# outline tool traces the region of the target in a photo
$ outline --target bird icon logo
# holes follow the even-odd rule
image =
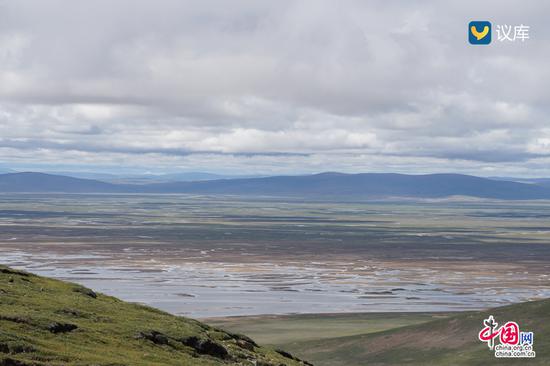
[[[491,43],[491,23],[487,21],[473,21],[468,24],[469,43],[476,45],[486,45]]]

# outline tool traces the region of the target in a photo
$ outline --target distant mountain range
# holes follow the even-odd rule
[[[40,173],[27,172],[21,173],[0,174],[0,192],[72,193],[182,193],[220,195],[245,195],[282,196],[304,198],[318,198],[355,200],[359,199],[400,197],[421,198],[441,198],[453,196],[465,196],[511,200],[522,199],[550,199],[550,188],[534,183],[523,183],[483,178],[468,175],[450,174],[412,175],[383,173],[346,174],[340,173],[326,173],[298,176],[278,176],[258,178],[224,179],[201,181],[139,184],[119,184],[90,179],[85,179]]]

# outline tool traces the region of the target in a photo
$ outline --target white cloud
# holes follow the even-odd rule
[[[152,164],[166,170],[235,170],[241,172],[299,172],[320,170],[425,172],[430,171],[457,171],[484,174],[497,170],[520,174],[550,174],[549,169],[533,171],[549,154],[547,129],[550,74],[546,66],[550,51],[550,28],[546,19],[550,4],[490,1],[417,2],[353,1],[282,1],[278,2],[234,1],[230,7],[207,1],[97,1],[85,3],[63,0],[44,2],[28,0],[0,4],[0,136],[1,162],[15,167],[42,164],[93,165],[99,169],[119,164],[150,171]],[[494,23],[522,23],[531,25],[531,40],[522,44],[494,44],[485,48],[466,45],[466,24],[474,18],[490,19]]]

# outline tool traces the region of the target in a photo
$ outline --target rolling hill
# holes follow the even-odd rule
[[[401,327],[375,333],[289,343],[282,346],[300,357],[304,357],[319,366],[406,365],[416,366],[433,365],[441,366],[502,365],[550,365],[550,299],[516,304],[480,312],[469,312],[420,324]],[[482,326],[482,321],[490,315],[494,315],[495,319],[502,324],[507,321],[517,321],[521,330],[534,331],[534,348],[537,358],[523,359],[496,359],[486,345],[478,340],[477,336]]]
[[[156,183],[179,182],[201,181],[212,180],[229,179],[250,178],[254,176],[237,176],[214,174],[213,173],[197,172],[170,173],[164,174],[114,174],[104,173],[82,172],[68,172],[45,172],[49,174],[60,175],[77,178],[86,179],[98,180],[109,183],[122,184],[143,184]],[[0,171],[0,174],[5,173],[11,173],[7,171],[4,172]]]
[[[58,175],[30,172],[23,172],[19,173],[0,174],[0,192],[25,192],[42,193],[46,192],[81,193],[112,193],[124,191],[124,187],[96,180],[88,179],[84,179]]]
[[[225,365],[288,366],[309,365],[285,352],[261,347],[248,337],[223,331],[191,319],[174,316],[156,309],[136,304],[127,303],[112,297],[96,293],[79,285],[46,278],[0,266],[0,366],[130,365],[135,366],[158,366],[173,365],[206,366]]]
[[[523,183],[532,184],[545,187],[550,187],[550,178],[529,178],[507,177],[490,177],[490,179],[517,182]]]
[[[54,192],[77,193],[175,193],[280,196],[303,198],[346,199],[350,200],[395,197],[428,198],[441,198],[453,196],[466,196],[497,199],[550,199],[550,188],[532,184],[498,180],[455,174],[407,175],[386,173],[382,174],[373,173],[357,174],[326,173],[298,176],[278,176],[258,178],[209,180],[205,181],[141,184],[115,184],[94,180],[39,173],[13,173],[0,175],[0,192]]]

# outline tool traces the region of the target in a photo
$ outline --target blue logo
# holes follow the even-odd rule
[[[468,26],[469,43],[475,45],[487,45],[491,43],[491,23],[488,21],[471,21]]]

